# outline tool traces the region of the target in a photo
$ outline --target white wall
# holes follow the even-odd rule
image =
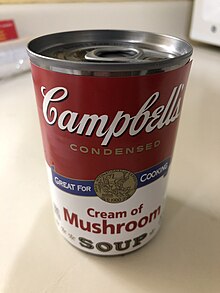
[[[40,35],[53,32],[68,30],[73,30],[105,28],[140,30],[156,32],[174,35],[185,38],[188,36],[189,25],[191,16],[192,2],[188,0],[184,1],[149,1],[141,2],[137,1],[129,2],[107,2],[51,4],[33,4],[1,5],[0,10],[0,19],[14,19],[17,26],[19,37]]]

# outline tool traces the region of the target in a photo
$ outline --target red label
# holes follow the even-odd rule
[[[5,21],[0,21],[0,42],[9,40],[18,38],[18,36],[16,30],[15,25],[13,20],[3,20]]]
[[[47,163],[55,168],[56,172],[66,177],[84,180],[93,180],[101,173],[113,169],[124,169],[133,172],[141,171],[157,164],[172,156],[182,104],[191,62],[180,68],[172,71],[142,76],[120,77],[102,77],[78,76],[50,71],[32,65],[32,71],[43,138],[45,154]]]

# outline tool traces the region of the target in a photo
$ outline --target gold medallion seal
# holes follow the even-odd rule
[[[96,179],[94,183],[94,189],[97,195],[98,196],[103,200],[110,203],[119,203],[125,201],[131,197],[135,192],[137,188],[137,184],[138,184],[136,176],[131,172],[126,170],[122,170],[118,169],[119,170],[110,170],[103,173],[99,175]]]

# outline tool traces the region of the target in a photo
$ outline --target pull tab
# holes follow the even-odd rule
[[[144,52],[140,49],[130,47],[116,46],[103,46],[90,51],[85,55],[85,59],[89,61],[102,62],[134,62],[141,58],[144,54]]]

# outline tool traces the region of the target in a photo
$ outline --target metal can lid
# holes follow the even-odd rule
[[[115,30],[87,30],[83,31],[76,31],[52,34],[36,38],[28,44],[28,52],[32,62],[37,65],[46,68],[61,68],[72,69],[82,71],[140,71],[144,70],[151,71],[164,71],[172,69],[174,67],[178,67],[188,62],[189,59],[192,54],[192,48],[190,44],[183,40],[175,37],[146,32]]]

